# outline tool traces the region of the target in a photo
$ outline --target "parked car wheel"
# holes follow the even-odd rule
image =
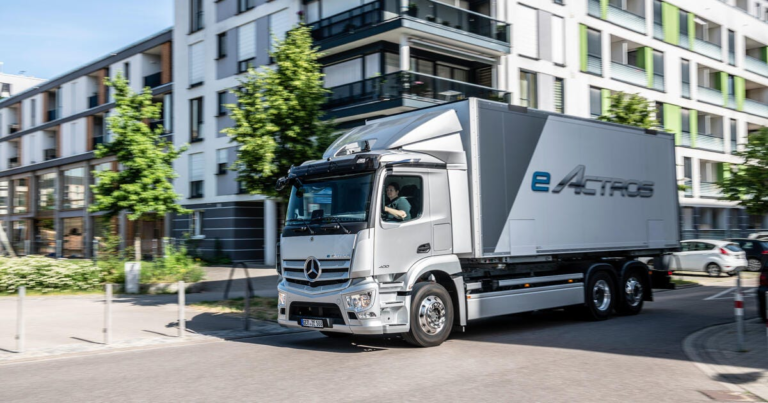
[[[747,269],[750,271],[756,272],[760,271],[762,266],[762,262],[758,259],[749,259],[748,261],[748,265]]]
[[[709,263],[706,267],[706,272],[712,277],[719,277],[721,273],[721,271],[720,266],[715,263]]]

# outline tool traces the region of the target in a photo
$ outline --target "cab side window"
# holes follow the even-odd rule
[[[418,176],[397,176],[391,175],[386,177],[384,185],[384,199],[382,205],[383,207],[381,212],[383,220],[389,222],[404,222],[417,219],[422,215],[423,209],[423,185],[422,178]]]
[[[681,245],[681,251],[684,252],[690,251],[692,250],[691,245],[691,243],[686,242],[682,242]]]

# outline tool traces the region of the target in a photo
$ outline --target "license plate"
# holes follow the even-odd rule
[[[320,319],[301,319],[301,326],[305,327],[320,328],[324,328],[324,321]]]

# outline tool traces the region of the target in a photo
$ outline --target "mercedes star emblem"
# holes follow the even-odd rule
[[[304,267],[304,271],[305,275],[308,281],[313,282],[320,276],[322,272],[319,261],[315,257],[311,256],[305,261]]]

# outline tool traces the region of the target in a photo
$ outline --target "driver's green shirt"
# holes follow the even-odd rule
[[[411,207],[410,203],[404,197],[399,197],[384,205],[395,210],[400,210],[406,212],[406,217],[401,220],[390,213],[384,212],[384,219],[387,221],[407,221],[411,219],[411,215],[410,213]]]

